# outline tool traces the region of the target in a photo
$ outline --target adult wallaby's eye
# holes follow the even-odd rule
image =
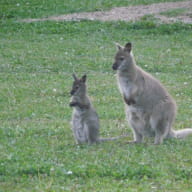
[[[78,89],[80,87],[78,85],[74,88]]]

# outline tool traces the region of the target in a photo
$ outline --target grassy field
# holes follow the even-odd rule
[[[97,1],[93,4],[89,3],[85,6],[87,1],[65,1],[57,0],[55,6],[49,1],[35,1],[30,2],[22,0],[10,1],[3,0],[0,7],[1,11],[0,30],[0,184],[0,192],[20,192],[39,191],[53,192],[64,191],[85,192],[89,191],[106,192],[122,192],[126,191],[135,192],[187,192],[192,191],[192,160],[191,155],[192,137],[182,140],[169,140],[159,146],[154,146],[149,138],[145,144],[135,145],[129,145],[125,142],[132,139],[132,134],[125,118],[123,102],[117,87],[115,75],[111,68],[116,50],[114,42],[124,44],[130,40],[133,44],[134,53],[138,65],[161,80],[175,99],[178,105],[178,113],[174,127],[178,129],[192,126],[192,42],[191,35],[192,25],[180,24],[159,24],[151,17],[146,17],[136,23],[87,21],[75,22],[54,22],[20,23],[18,19],[28,17],[33,17],[79,11],[87,11],[105,9],[115,6],[129,5],[134,1]],[[71,75],[75,71],[79,76],[86,73],[88,77],[88,86],[89,94],[99,115],[101,122],[101,137],[109,137],[129,133],[129,137],[113,142],[109,142],[91,146],[76,146],[70,128],[71,111],[69,104],[70,97],[69,93],[72,83]],[[146,1],[138,0],[134,4],[162,2],[158,0]]]
[[[186,12],[190,10],[191,8],[192,10],[192,7],[188,8],[181,8],[170,10],[169,10],[166,12],[162,12],[161,15],[164,15],[168,17],[182,16],[183,15],[188,13]],[[188,14],[191,18],[192,16],[192,14]]]
[[[62,14],[69,13],[87,11],[92,11],[105,10],[109,9],[113,7],[120,6],[136,5],[143,4],[148,4],[161,2],[165,2],[165,0],[133,0],[135,1],[129,0],[117,0],[119,1],[111,0],[95,0],[97,1],[83,0],[79,1],[75,0],[55,0],[53,4],[53,0],[40,0],[42,1],[36,0],[31,1],[25,0],[1,0],[0,5],[0,18],[29,18],[44,17],[52,15]],[[178,0],[166,0],[166,2],[173,1],[180,1]]]

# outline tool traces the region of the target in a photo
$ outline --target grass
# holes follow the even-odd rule
[[[54,1],[54,3],[50,0],[41,0],[43,1],[35,0],[31,1],[25,0],[1,0],[0,13],[0,18],[15,18],[19,19],[23,18],[27,18],[46,17],[52,15],[64,14],[69,13],[87,11],[92,11],[105,10],[118,6],[127,6],[132,5],[147,4],[163,2],[166,0],[135,0],[134,1],[130,0],[121,0],[117,1],[113,0],[99,0],[95,1],[83,0],[79,1],[73,0],[58,0]],[[168,1],[179,1],[177,0],[167,0]]]
[[[189,13],[188,13],[190,10],[190,8],[179,8],[177,9],[169,10],[165,12],[162,12],[161,15],[164,15],[168,17],[173,17],[185,15],[187,14],[188,16],[192,17],[192,15]]]
[[[192,187],[191,162],[191,153],[192,137],[185,140],[167,140],[163,145],[154,146],[149,138],[145,144],[137,145],[129,145],[124,143],[132,138],[131,130],[126,123],[123,103],[117,87],[115,77],[111,68],[116,50],[114,42],[124,44],[128,41],[132,41],[134,48],[134,52],[138,65],[161,80],[176,100],[178,105],[178,114],[174,128],[179,129],[191,126],[192,118],[191,86],[192,80],[191,31],[192,25],[178,23],[174,24],[158,24],[153,20],[142,20],[136,23],[87,21],[77,22],[57,22],[20,23],[16,21],[22,15],[20,7],[16,9],[14,18],[5,18],[1,20],[0,35],[0,131],[0,192],[49,191],[138,191],[146,192],[151,191],[191,191]],[[101,123],[101,137],[108,137],[115,136],[126,133],[130,133],[130,137],[114,142],[108,142],[91,146],[76,146],[70,128],[71,110],[68,105],[70,98],[69,93],[72,83],[71,73],[75,71],[79,75],[88,73],[88,86],[89,94],[100,117]],[[37,13],[32,12],[30,16],[46,16],[45,12],[51,13],[49,9],[44,12],[37,9]],[[10,10],[15,8],[10,2],[9,6],[4,4],[4,15],[8,15]],[[74,7],[78,7],[78,3],[73,3]],[[22,1],[11,2],[22,4]],[[47,6],[52,7],[48,1]],[[67,5],[72,6],[72,2]]]

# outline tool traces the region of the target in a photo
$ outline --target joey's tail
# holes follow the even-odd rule
[[[183,139],[190,135],[192,135],[192,128],[184,128],[186,129],[178,130],[172,130],[172,131],[170,136],[174,138]]]
[[[120,136],[108,138],[99,138],[99,142],[112,141],[116,140],[127,137],[130,135],[122,135]]]

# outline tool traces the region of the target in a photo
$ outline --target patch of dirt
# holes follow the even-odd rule
[[[135,21],[146,15],[153,14],[154,16],[162,21],[167,23],[179,21],[192,24],[192,16],[191,18],[192,10],[192,1],[190,0],[191,1],[171,2],[160,3],[148,5],[131,6],[127,7],[120,7],[114,8],[108,11],[85,12],[79,13],[68,14],[57,16],[51,16],[46,18],[30,19],[26,19],[21,21],[27,22],[48,21],[46,20],[61,21],[68,21],[75,20],[75,21],[87,19],[85,20],[90,20],[111,21],[115,21],[119,20],[124,21]],[[170,10],[171,9],[177,9],[180,8],[185,8],[190,10],[184,15],[172,18],[161,15],[159,15],[159,13]]]

